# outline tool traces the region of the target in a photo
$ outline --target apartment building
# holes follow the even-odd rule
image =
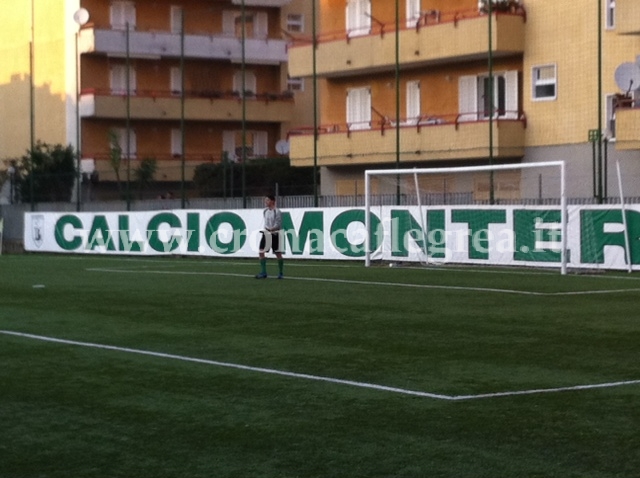
[[[289,50],[289,75],[316,79],[319,112],[317,136],[310,127],[291,132],[291,164],[305,166],[314,164],[321,168],[322,194],[356,194],[363,191],[363,173],[366,169],[432,167],[567,160],[568,195],[581,198],[618,194],[613,164],[621,161],[625,195],[640,195],[640,109],[635,107],[640,84],[640,3],[633,0],[570,1],[542,0],[474,0],[345,0],[326,0],[318,0],[319,8],[315,54],[312,40],[298,42]],[[496,198],[519,196],[520,178],[515,172],[496,176]],[[475,199],[487,199],[486,180],[471,181]],[[456,178],[453,174],[445,184],[449,190],[456,190]],[[442,192],[443,185],[430,184],[431,192]]]
[[[204,162],[239,161],[287,154],[285,149],[276,147],[291,127],[312,121],[305,104],[304,80],[287,77],[287,46],[293,35],[304,35],[311,9],[306,0],[33,0],[17,2],[1,0],[6,25],[0,33],[4,59],[0,67],[0,95],[3,111],[0,132],[1,158],[21,156],[34,140],[75,145],[80,152],[83,173],[97,172],[101,181],[114,181],[116,174],[108,158],[115,148],[135,166],[137,159],[154,158],[159,166],[157,181],[180,181],[184,164],[186,181],[192,179],[194,167]]]

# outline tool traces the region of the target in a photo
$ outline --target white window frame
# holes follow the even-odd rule
[[[305,85],[304,78],[297,78],[299,77],[294,78],[288,77],[287,82],[287,89],[288,91],[297,92],[304,92],[305,88]]]
[[[117,1],[113,1],[110,6],[110,20],[111,28],[115,30],[126,30],[127,21],[128,22],[130,30],[135,30],[136,26],[136,11],[134,2],[128,1]]]
[[[406,24],[407,28],[411,28],[416,27],[420,18],[421,14],[421,0],[406,0]]]
[[[545,64],[543,65],[539,65],[533,66],[531,71],[532,85],[532,101],[556,101],[558,94],[558,79],[557,64]],[[540,86],[548,86],[553,84],[554,90],[553,96],[537,96],[536,88]],[[540,71],[546,68],[553,68],[553,78],[549,79],[538,79]]]
[[[372,128],[371,119],[371,87],[366,87],[352,88],[347,91],[346,106],[346,119],[349,130],[368,130]]]
[[[346,11],[346,17],[347,35],[351,37],[367,35],[371,33],[371,27],[372,23],[371,18],[371,0],[347,0]]]
[[[304,15],[302,14],[288,13],[286,19],[286,31],[293,33],[304,33],[305,26],[304,21]]]

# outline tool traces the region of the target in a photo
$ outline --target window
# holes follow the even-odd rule
[[[247,96],[254,96],[257,92],[257,81],[256,76],[253,72],[249,71],[245,71],[244,82],[244,91]],[[234,92],[240,93],[243,89],[243,71],[237,71],[234,75],[233,82],[233,88]]]
[[[127,95],[127,73],[127,66],[122,64],[115,64],[110,66],[110,86],[112,95]],[[131,95],[136,95],[136,73],[134,67],[129,67],[129,91]]]
[[[288,14],[286,20],[286,28],[288,32],[295,33],[304,33],[304,16],[301,14]]]
[[[134,2],[122,1],[115,1],[111,4],[110,11],[110,20],[112,29],[125,30],[128,22],[130,29],[135,29],[136,25],[136,12]]]
[[[421,115],[421,98],[420,81],[409,81],[406,85],[406,118],[408,124],[417,124]]]
[[[556,85],[557,84],[556,69],[556,65],[543,65],[545,66],[534,67],[532,72],[533,100],[555,100],[557,96]]]
[[[170,13],[170,24],[171,32],[175,34],[180,34],[182,30],[182,26],[183,18],[182,20],[183,12],[183,8],[179,6],[171,6]]]
[[[268,133],[265,131],[246,131],[244,141],[246,158],[265,157],[268,153]],[[223,131],[223,150],[231,161],[237,162],[242,160],[243,156],[242,145],[243,147],[243,137],[242,130]]]
[[[124,128],[115,128],[114,131],[117,138],[118,143],[118,147],[120,148],[122,157],[127,158],[129,154],[130,159],[135,159],[137,154],[137,140],[136,135],[134,130],[130,129],[129,130],[127,135],[127,130]],[[129,147],[127,147],[127,137],[128,135],[129,143]]]
[[[171,67],[170,72],[170,84],[171,94],[175,96],[181,96],[183,88],[182,81],[182,72],[180,67]]]
[[[268,35],[268,16],[266,12],[246,12],[244,19],[245,38],[267,39]],[[243,24],[242,13],[239,11],[224,10],[223,13],[223,34],[230,36],[234,36],[241,39]]]
[[[504,117],[506,113],[506,81],[504,75],[494,75],[493,80],[493,95],[490,94],[491,86],[491,79],[487,76],[482,76],[478,82],[478,97],[479,101],[478,108],[481,113],[481,119],[489,119],[492,110],[494,117]]]
[[[493,91],[491,91],[489,75],[469,76],[463,76],[459,78],[459,121],[475,121],[489,118],[491,114],[491,106],[493,106],[493,118],[502,119],[515,119],[519,118],[518,74],[517,70],[494,74]]]
[[[371,129],[371,92],[369,87],[351,89],[347,93],[347,103],[346,107],[347,119],[347,123],[350,130],[354,130]]]
[[[302,78],[294,78],[288,77],[287,84],[287,90],[290,91],[296,92],[300,92],[304,91],[304,79]]]
[[[616,134],[615,121],[616,123],[616,113],[615,109],[617,100],[616,99],[616,95],[607,95],[605,103],[606,107],[606,127],[607,135],[610,140],[615,140]]]
[[[346,18],[347,32],[349,36],[355,36],[366,35],[371,32],[371,4],[370,0],[348,0],[346,8]]]
[[[616,4],[615,0],[605,0],[605,6],[606,10],[605,14],[606,18],[606,29],[615,29],[615,8]]]
[[[181,129],[177,128],[173,128],[171,131],[171,152],[172,156],[181,156],[183,148],[182,133]]]
[[[420,18],[421,14],[421,0],[406,0],[406,24],[407,28],[411,28],[416,26]]]

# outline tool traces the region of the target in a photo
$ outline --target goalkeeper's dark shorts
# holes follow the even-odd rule
[[[260,251],[264,251],[267,252],[271,250],[275,253],[281,253],[284,252],[280,250],[280,239],[281,231],[277,231],[272,233],[263,231],[259,246]]]

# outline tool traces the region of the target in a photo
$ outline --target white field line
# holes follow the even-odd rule
[[[640,380],[621,381],[615,382],[542,389],[523,390],[471,395],[446,395],[387,386],[364,382],[340,379],[322,376],[271,369],[190,357],[123,347],[62,339],[13,331],[0,330],[0,334],[5,335],[60,344],[149,356],[160,358],[201,364],[252,372],[320,382],[324,382],[403,395],[449,401],[465,401],[477,399],[485,399],[525,395],[531,395],[547,393],[554,393],[626,386],[640,384]]]
[[[639,292],[640,288],[577,291],[567,292],[551,292],[549,293],[508,289],[473,287],[420,284],[403,283],[372,281],[304,277],[286,276],[286,280],[321,282],[392,287],[398,287],[422,289],[433,289],[499,293],[532,296],[566,296],[577,295],[606,294],[626,292]],[[137,269],[88,268],[87,271],[94,272],[136,274],[183,275],[196,275],[217,276],[240,277],[254,277],[251,275],[235,273],[203,271],[198,272],[192,271],[188,271]]]

